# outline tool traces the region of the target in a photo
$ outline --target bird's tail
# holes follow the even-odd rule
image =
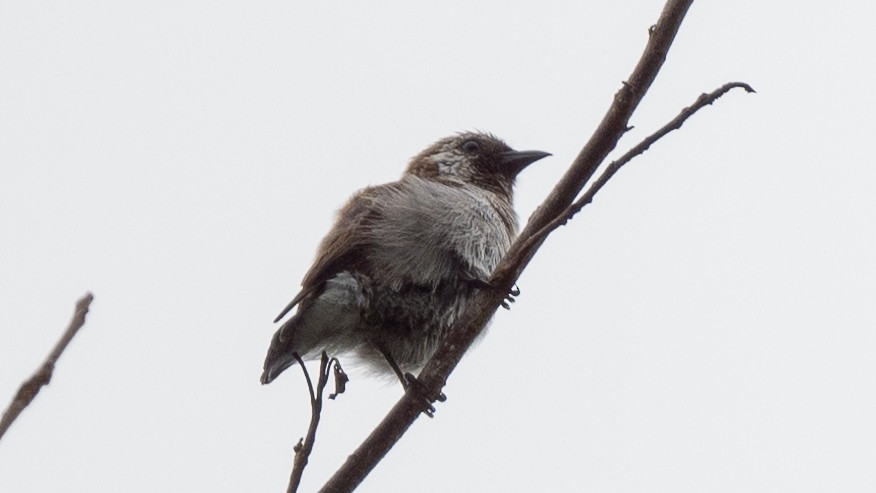
[[[325,286],[321,291],[302,300],[295,315],[284,323],[282,327],[275,333],[267,354],[261,379],[262,384],[269,383],[285,370],[297,362],[296,353],[303,359],[309,359],[326,351],[330,354],[348,350],[362,342],[361,331],[356,331],[360,324],[362,307],[366,304],[361,284],[350,273],[344,272],[326,282]]]
[[[264,363],[263,372],[260,379],[262,384],[269,384],[285,370],[297,362],[296,355],[298,354],[293,346],[291,337],[283,338],[282,336],[285,326],[275,332]]]

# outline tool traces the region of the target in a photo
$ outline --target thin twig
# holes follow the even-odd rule
[[[54,366],[70,342],[84,324],[86,315],[89,310],[93,297],[92,293],[88,293],[77,302],[73,318],[62,336],[46,359],[33,375],[21,385],[9,406],[5,411],[0,422],[0,439],[23,410],[32,402],[43,386],[49,383],[53,374]]]
[[[454,325],[440,347],[418,376],[422,388],[431,396],[438,397],[450,374],[509,292],[541,242],[527,249],[522,249],[529,238],[561,214],[572,203],[595,172],[599,165],[616,146],[619,139],[626,131],[630,117],[652,83],[664,62],[668,51],[693,0],[668,0],[656,24],[649,31],[649,41],[635,69],[615,96],[614,100],[593,135],[585,145],[571,167],[531,218],[526,226],[493,273],[489,282],[497,289],[479,291],[470,301],[465,311]],[[411,392],[412,385],[381,422],[324,486],[321,492],[351,492],[378,463],[419,416],[422,409],[423,392]]]
[[[598,179],[592,182],[588,190],[561,214],[525,240],[521,249],[525,251],[542,241],[549,234],[560,226],[564,225],[581,210],[592,201],[596,194],[614,175],[622,167],[634,158],[648,150],[654,143],[672,131],[680,129],[684,122],[702,108],[709,105],[734,88],[743,88],[748,94],[757,92],[748,84],[741,82],[729,82],[708,94],[702,93],[692,105],[683,109],[676,117],[628,151],[619,158],[608,165]]]
[[[313,384],[311,378],[302,358],[297,352],[293,352],[292,355],[296,360],[301,368],[304,375],[309,392],[310,396],[311,404],[316,398],[316,396]]]
[[[290,477],[287,493],[295,493],[299,487],[303,472],[307,464],[314,445],[322,408],[324,390],[327,384],[331,372],[330,363],[338,361],[334,358],[330,359],[323,351],[320,362],[320,371],[315,392],[309,375],[302,360],[296,352],[295,356],[304,371],[311,397],[311,419],[307,434],[303,442],[299,442],[300,446],[296,446],[293,467]]]

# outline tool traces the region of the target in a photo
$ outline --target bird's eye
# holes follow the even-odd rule
[[[466,153],[474,154],[480,151],[481,147],[479,143],[472,140],[470,140],[463,143],[462,148]]]

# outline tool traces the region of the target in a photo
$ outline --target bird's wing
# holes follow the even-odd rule
[[[290,302],[276,318],[275,322],[279,321],[294,307],[310,294],[321,289],[324,283],[340,271],[358,266],[366,261],[362,251],[370,241],[366,226],[379,218],[379,213],[375,206],[375,199],[383,187],[369,187],[354,195],[339,212],[336,223],[321,243],[316,261],[306,274],[302,282],[302,289]]]

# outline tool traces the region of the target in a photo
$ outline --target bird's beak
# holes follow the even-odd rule
[[[501,158],[502,164],[513,170],[514,174],[518,173],[526,167],[534,162],[546,157],[551,156],[551,154],[543,151],[507,151],[502,153]]]

